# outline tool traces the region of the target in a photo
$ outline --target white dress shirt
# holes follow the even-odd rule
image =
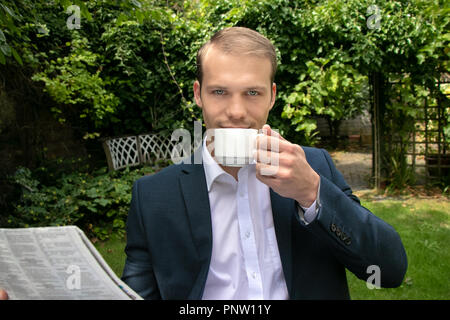
[[[231,300],[236,299],[248,300],[261,299],[289,299],[277,243],[273,220],[269,187],[261,182],[256,177],[255,164],[242,167],[239,171],[237,180],[221,168],[212,157],[206,147],[206,137],[203,143],[202,157],[209,197],[211,213],[213,245],[211,261],[203,295],[203,299]],[[304,216],[299,208],[300,217],[306,224],[314,219],[317,213],[314,202],[312,206],[306,209]]]

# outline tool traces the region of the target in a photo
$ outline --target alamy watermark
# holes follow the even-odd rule
[[[79,266],[77,265],[69,265],[66,270],[66,273],[70,275],[66,278],[66,288],[70,290],[80,290],[81,288],[81,270]]]
[[[207,143],[207,149],[211,154],[214,149],[214,139],[215,133],[214,129],[207,129],[202,135],[202,123],[199,121],[194,121],[194,140],[193,142],[191,134],[187,129],[179,128],[173,131],[171,137],[171,141],[177,141],[171,152],[171,159],[174,164],[192,164],[191,153],[200,147],[205,138]],[[268,140],[260,140],[259,146],[256,150],[256,143],[254,152],[258,150],[259,156],[258,162],[268,165],[261,168],[261,175],[275,175],[278,171],[279,157],[275,154],[279,152],[279,143],[278,139],[271,140],[270,148],[266,141]],[[193,164],[202,164],[203,160],[201,152],[194,152],[193,160]],[[266,134],[265,129],[261,129],[259,134],[260,136]],[[274,129],[271,130],[278,134],[278,130]]]
[[[77,265],[69,265],[66,270],[66,273],[70,275],[66,278],[66,288],[70,290],[81,290],[81,268]],[[366,279],[366,285],[369,290],[377,289],[381,289],[381,268],[377,265],[369,265],[366,270],[366,273],[371,275]]]
[[[381,16],[379,7],[376,5],[372,5],[368,7],[367,11],[367,15],[370,15],[367,20],[366,23],[367,27],[371,30],[379,30],[381,27]]]
[[[82,28],[81,27],[81,14],[80,7],[77,5],[71,5],[67,8],[66,12],[67,14],[71,14],[68,18],[66,22],[66,25],[69,30],[78,29]]]
[[[366,285],[369,290],[378,289],[382,288],[381,287],[381,271],[379,266],[377,265],[371,265],[367,267],[366,272],[368,274],[372,274],[367,278],[366,282]]]
[[[70,30],[77,29],[81,29],[81,11],[79,5],[70,5],[66,10],[66,14],[70,14],[66,22],[67,28]],[[367,8],[367,15],[371,15],[366,19],[366,26],[371,30],[379,30],[381,27],[381,18],[380,9],[377,5],[373,4]]]

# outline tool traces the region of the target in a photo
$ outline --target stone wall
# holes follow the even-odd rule
[[[342,121],[339,132],[341,136],[360,136],[360,141],[363,146],[368,146],[372,145],[372,137],[371,116],[369,112],[365,111],[362,115],[355,117],[357,118]],[[324,118],[317,118],[317,124],[320,136],[326,138],[330,136],[328,124],[327,120]]]

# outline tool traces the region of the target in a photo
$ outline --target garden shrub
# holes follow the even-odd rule
[[[76,129],[84,139],[151,132],[169,133],[178,127],[193,131],[193,121],[201,119],[201,110],[194,106],[192,88],[195,77],[195,54],[202,43],[218,30],[228,26],[243,26],[252,28],[267,36],[276,45],[279,64],[276,80],[279,95],[267,121],[291,142],[313,146],[317,141],[317,117],[325,117],[337,126],[341,120],[357,115],[370,104],[368,82],[374,74],[382,75],[387,83],[392,76],[406,82],[399,103],[389,103],[398,96],[397,90],[385,91],[387,105],[380,117],[383,125],[381,147],[387,153],[382,164],[384,172],[390,173],[387,183],[399,182],[400,187],[412,179],[404,179],[405,147],[390,150],[391,138],[398,135],[403,146],[409,142],[417,100],[416,88],[421,87],[432,92],[440,75],[449,71],[449,10],[443,1],[416,0],[412,1],[384,1],[376,4],[378,14],[368,9],[375,5],[373,0],[322,1],[254,0],[204,0],[194,1],[172,0],[109,0],[69,1],[3,0],[0,9],[0,65],[12,65],[29,74],[35,85],[41,86],[55,103],[50,109],[57,119]],[[81,10],[81,29],[69,30],[66,24],[68,17],[66,10],[69,5],[79,5]],[[446,106],[446,121],[442,124],[446,142],[450,140],[450,115]],[[368,22],[378,15],[379,27]]]
[[[91,173],[79,172],[63,174],[55,179],[53,184],[44,185],[35,177],[42,174],[43,167],[32,172],[29,168],[20,167],[10,178],[14,183],[21,187],[21,195],[15,206],[15,210],[8,218],[8,227],[27,227],[76,225],[83,229],[89,236],[104,240],[113,235],[123,237],[125,233],[125,227],[132,191],[133,182],[144,175],[150,174],[155,171],[154,167],[146,167],[135,169],[127,168],[121,171],[108,172],[106,167]]]

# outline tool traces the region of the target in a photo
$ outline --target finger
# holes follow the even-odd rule
[[[271,125],[265,124],[262,129],[263,131],[266,135],[279,138],[280,140],[287,141],[286,139],[279,134],[278,130],[274,129],[273,129],[269,126]]]
[[[257,143],[256,145],[256,149],[276,152],[280,152],[280,153],[287,148],[290,144],[289,142],[285,140],[281,140],[277,137],[269,136],[265,135],[261,135],[256,138]]]
[[[253,154],[253,158],[255,159],[257,163],[265,164],[269,164],[273,166],[278,166],[280,161],[280,155],[279,153],[265,150],[255,150]]]
[[[256,150],[278,152],[280,149],[280,139],[268,136],[259,136],[257,137],[256,138]]]
[[[279,171],[279,166],[270,165],[270,164],[257,163],[256,166],[256,176],[264,183],[270,185],[268,186],[272,186],[271,183],[272,180],[277,178],[277,174]]]

